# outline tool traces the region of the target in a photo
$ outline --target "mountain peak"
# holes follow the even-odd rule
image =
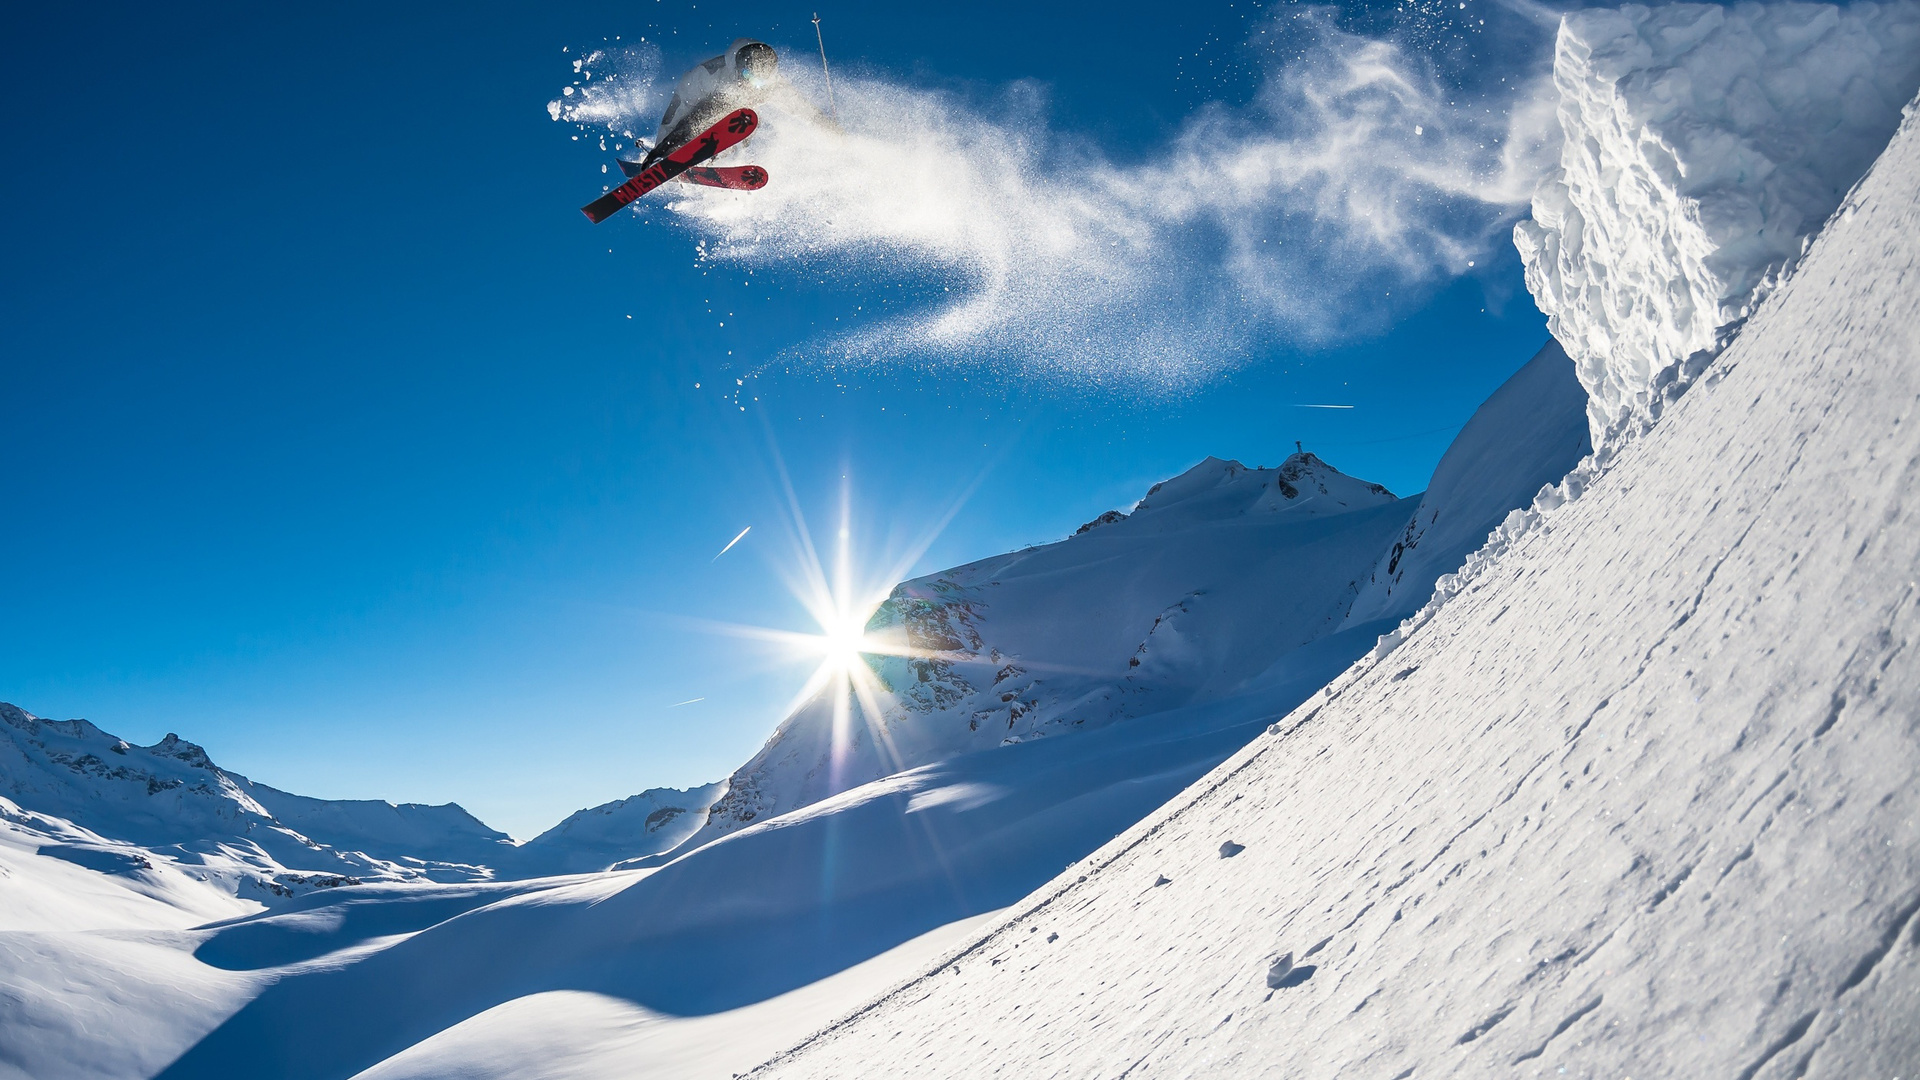
[[[1177,476],[1153,486],[1135,506],[1131,517],[1161,513],[1180,508],[1180,517],[1201,520],[1219,519],[1255,511],[1268,512],[1291,511],[1318,515],[1338,513],[1394,501],[1396,497],[1383,486],[1351,477],[1309,452],[1302,451],[1288,456],[1278,467],[1250,467],[1238,461],[1210,456]]]
[[[68,737],[84,739],[103,737],[104,733],[89,721],[82,719],[60,721],[41,718],[9,703],[0,702],[0,720],[30,736],[35,735],[44,730],[49,730]]]
[[[177,734],[169,732],[161,741],[146,749],[152,754],[178,760],[192,767],[216,771],[216,767],[202,746],[180,738]]]

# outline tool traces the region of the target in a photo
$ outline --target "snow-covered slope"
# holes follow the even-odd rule
[[[1108,514],[1066,540],[989,559],[900,584],[869,622],[869,633],[937,654],[931,657],[876,657],[879,713],[836,737],[831,696],[809,701],[783,722],[760,752],[732,776],[693,845],[906,769],[980,749],[1087,730],[1229,692],[1299,647],[1336,629],[1357,587],[1411,510],[1383,488],[1342,474],[1311,454],[1295,454],[1277,468],[1260,469],[1212,457],[1152,489],[1130,515]]]
[[[0,990],[32,1003],[37,1035],[0,1015],[0,1044],[12,1039],[30,1076],[151,1075],[155,1063],[186,1053],[165,1075],[214,1077],[250,1067],[285,1076],[519,1076],[540,1070],[619,1074],[626,1052],[682,1063],[691,1075],[723,1075],[753,1066],[859,998],[916,969],[971,921],[1011,903],[1164,802],[1360,657],[1394,621],[1345,621],[1358,582],[1405,523],[1409,503],[1302,454],[1271,470],[1212,459],[1152,490],[1130,514],[1107,514],[1071,539],[905,583],[873,623],[943,652],[939,659],[881,660],[894,756],[856,759],[874,778],[813,786],[797,756],[762,773],[796,808],[731,822],[667,855],[726,786],[652,792],[582,812],[520,848],[493,853],[498,876],[598,870],[641,853],[641,872],[509,886],[393,884],[336,887],[166,942],[55,947],[34,939],[0,976]],[[1470,441],[1479,449],[1448,467],[1489,484],[1464,499],[1518,504],[1529,492],[1496,467],[1515,453],[1514,424],[1476,421]],[[128,948],[161,973],[85,1010],[53,985],[105,986]],[[126,1028],[153,1032],[151,1045],[133,1049],[80,1032]],[[203,988],[184,1000],[164,992],[174,975]],[[315,822],[316,809],[264,788]],[[181,948],[196,961],[175,971]]]
[[[207,874],[124,841],[104,837],[63,820],[27,811],[8,799],[0,798],[0,933],[147,928],[177,929],[258,911],[260,904],[239,898]]]
[[[578,811],[496,863],[518,877],[603,871],[626,861],[648,857],[677,847],[700,827],[714,801],[726,790],[724,781],[689,789],[651,789],[627,798]]]
[[[1559,167],[1535,192],[1531,217],[1514,230],[1530,289],[1588,389],[1594,438],[1621,423],[1649,419],[1670,386],[1696,375],[1700,362],[1676,366],[1717,348],[1725,329],[1746,315],[1768,278],[1789,264],[1887,142],[1920,81],[1920,2],[1897,0],[1846,5],[1792,3],[1680,4],[1583,10],[1563,18],[1553,69],[1564,136]]]
[[[1920,1059],[1920,664],[1920,584],[1920,124],[1912,109],[1899,135],[1790,278],[1757,312],[1716,364],[1714,383],[1677,400],[1657,426],[1622,447],[1585,492],[1520,537],[1383,663],[1345,676],[1169,805],[1023,902],[1004,926],[766,1069],[763,1075],[1412,1077],[1468,1075],[1731,1076],[1746,1080],[1909,1076]]]
[[[1510,512],[1528,506],[1543,486],[1557,483],[1591,450],[1586,419],[1586,397],[1561,346],[1552,341],[1476,410],[1440,461],[1412,517],[1362,586],[1348,614],[1349,624],[1404,617],[1425,604],[1440,576],[1456,571]]]
[[[294,907],[222,925],[196,947],[201,959],[263,979],[256,997],[215,1025],[181,1014],[192,1049],[162,1076],[211,1078],[249,1068],[281,1078],[343,1078],[379,1064],[378,1076],[520,1077],[531,1064],[569,1057],[589,1075],[630,1075],[631,1058],[580,1059],[576,1026],[554,1023],[554,1009],[659,1026],[678,1016],[725,1033],[723,1017],[750,1018],[756,1029],[739,1046],[709,1049],[721,1076],[750,1067],[775,1048],[764,1042],[767,1025],[795,1041],[807,1031],[755,1007],[814,984],[869,958],[881,958],[936,929],[1010,904],[1190,784],[1272,722],[1274,703],[1299,701],[1347,665],[1372,639],[1349,640],[1326,639],[1295,651],[1264,678],[1258,691],[1163,715],[1124,720],[1094,731],[992,748],[901,773],[727,835],[659,868],[547,881],[543,889],[479,907],[467,899],[474,886],[442,886],[445,908],[422,919],[395,886],[349,888],[302,898]],[[128,1006],[147,1015],[179,1011],[173,1002],[137,997]],[[475,1057],[474,1046],[512,1049]],[[460,1038],[436,1038],[458,1025]],[[10,1034],[0,1013],[0,1042]]]
[[[413,879],[464,880],[490,876],[485,866],[513,848],[505,835],[487,828],[457,805],[431,806],[364,801],[327,801],[291,795],[217,767],[200,747],[171,734],[151,747],[134,746],[83,720],[49,721],[0,702],[0,794],[21,808],[99,836],[146,849],[151,857],[189,868],[246,898],[267,903],[309,889],[362,880]]]
[[[873,985],[837,976],[853,967],[895,978],[926,935],[1009,904],[1181,790],[1368,649],[1386,623],[1336,632],[1355,583],[1403,523],[1407,504],[1304,455],[1268,471],[1212,460],[1151,492],[1132,515],[1064,542],[907,583],[877,624],[978,627],[1023,651],[995,658],[983,635],[940,664],[890,671],[901,701],[936,704],[894,712],[898,748],[927,762],[883,775],[734,829],[657,868],[554,883],[503,899],[468,886],[344,887],[207,931],[191,947],[202,962],[256,979],[240,1011],[222,1018],[154,994],[127,995],[127,1023],[165,1030],[185,1054],[166,1075],[215,1076],[250,1067],[281,1076],[343,1077],[378,1063],[380,1075],[522,1075],[528,1063],[566,1054],[577,1027],[553,1024],[552,1002],[570,1001],[569,1014],[624,1018],[683,1046],[682,1031],[738,1032],[694,1056],[743,1070],[833,1012],[828,988]],[[521,850],[525,870],[599,869],[654,817],[666,833],[696,813],[661,814],[714,797],[715,785],[694,793],[653,793],[580,814]],[[1021,682],[1042,705],[1026,726],[970,724],[981,709],[1004,721],[1011,711],[995,696],[956,692],[966,678],[993,675],[1045,648],[1061,659]],[[1164,597],[1187,601],[1196,619],[1178,624],[1189,650],[1139,646],[1175,641]],[[36,1040],[35,1075],[78,1075],[57,1051]],[[924,617],[943,588],[961,592],[943,623]],[[1106,638],[1090,646],[1073,628],[1100,617]],[[909,696],[939,678],[951,701]],[[1207,641],[1238,636],[1237,650],[1207,649]],[[19,1034],[0,1013],[0,1041]],[[28,963],[37,982],[60,975]],[[1058,719],[1077,706],[1086,723]]]

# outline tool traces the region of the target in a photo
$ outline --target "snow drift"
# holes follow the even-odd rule
[[[1559,163],[1532,196],[1532,217],[1514,228],[1530,291],[1578,369],[1596,440],[1621,422],[1651,418],[1668,389],[1691,378],[1816,231],[1885,145],[1920,81],[1920,5],[1909,0],[1846,5],[1793,3],[1681,4],[1573,12],[1563,19],[1556,44],[1553,77],[1563,135]]]

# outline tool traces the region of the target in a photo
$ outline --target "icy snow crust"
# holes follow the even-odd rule
[[[1764,292],[1765,283],[1789,265],[1886,143],[1920,81],[1920,2],[1836,5],[1795,3],[1683,4],[1571,12],[1562,20],[1553,75],[1564,136],[1559,164],[1533,195],[1532,218],[1514,228],[1529,287],[1591,396],[1590,418],[1596,440],[1621,423],[1650,417],[1671,385],[1690,378]]]
[[[1913,116],[1785,284],[1757,312],[1717,363],[1718,384],[1677,400],[1659,425],[1624,446],[1587,492],[1523,534],[1384,663],[1356,668],[1171,803],[1023,902],[1001,928],[755,1075],[1405,1077],[1440,1075],[1736,1076],[1747,1080],[1908,1075],[1920,1053],[1920,719],[1920,663],[1920,583],[1920,129]]]

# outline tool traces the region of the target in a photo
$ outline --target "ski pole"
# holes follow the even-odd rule
[[[831,82],[831,77],[824,46],[824,40],[821,32],[819,16],[817,12],[813,14],[812,22],[816,30],[816,38],[819,46],[826,89],[829,99],[830,114],[837,124],[837,109],[835,105]]]

